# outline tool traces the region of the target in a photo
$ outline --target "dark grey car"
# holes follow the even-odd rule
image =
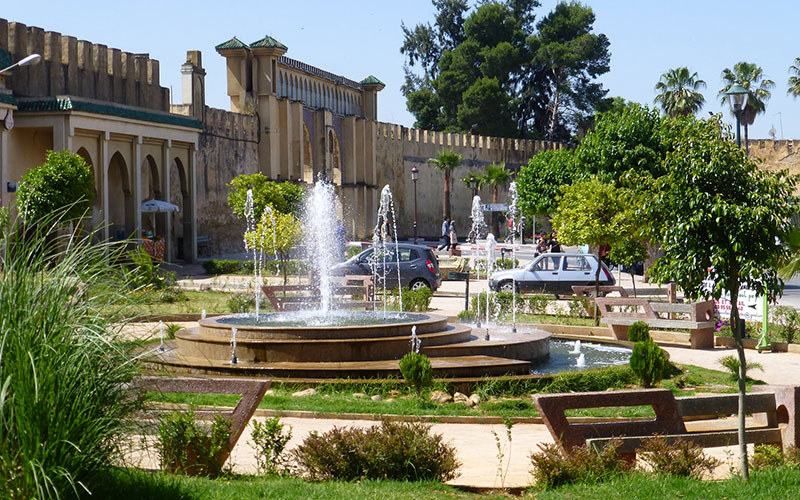
[[[441,285],[442,279],[437,258],[430,248],[420,245],[400,243],[400,244],[386,244],[386,253],[373,257],[373,249],[369,248],[344,262],[334,266],[331,271],[331,276],[358,275],[373,275],[373,266],[379,276],[383,276],[385,262],[386,280],[387,287],[397,287],[397,256],[395,252],[399,252],[400,277],[402,286],[416,289],[425,286],[434,291]]]

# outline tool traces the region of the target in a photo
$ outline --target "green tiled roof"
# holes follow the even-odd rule
[[[18,107],[19,111],[79,111],[116,116],[144,121],[203,129],[202,122],[193,118],[174,114],[157,112],[141,108],[133,108],[107,103],[101,103],[81,100],[69,97],[49,97],[40,99],[24,100],[19,102]]]
[[[379,79],[372,75],[370,75],[359,83],[363,85],[378,85],[385,86],[383,82],[382,83]]]
[[[17,104],[17,102],[13,95],[11,94],[0,93],[0,102],[15,105]]]
[[[288,47],[284,45],[270,36],[266,35],[265,37],[257,41],[250,44],[250,48],[277,48],[286,51],[288,50]]]
[[[0,69],[3,69],[7,67],[12,65],[12,60],[10,55],[8,51],[2,48],[0,48]]]
[[[214,47],[217,50],[242,49],[246,49],[250,47],[239,40],[234,36],[233,38]]]

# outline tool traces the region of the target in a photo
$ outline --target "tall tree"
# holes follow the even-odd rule
[[[428,161],[432,163],[444,173],[444,184],[443,207],[443,218],[451,218],[450,194],[451,174],[453,169],[460,165],[463,156],[457,154],[452,150],[441,150],[435,158],[430,158]]]
[[[800,58],[795,58],[794,64],[789,67],[789,72],[794,74],[789,77],[787,85],[788,86],[787,95],[791,95],[796,98],[800,96]]]
[[[560,150],[544,151],[533,156],[526,165],[522,166],[517,177],[517,190],[521,210],[525,213],[533,216],[551,214],[557,207],[557,200],[561,193],[561,186],[571,184],[579,178],[583,177],[583,172],[579,171],[576,165],[573,149],[558,149]]]
[[[727,290],[733,304],[737,304],[739,289],[743,286],[772,298],[781,292],[783,285],[776,272],[778,265],[788,255],[788,248],[775,244],[776,237],[785,242],[791,229],[790,217],[794,211],[793,192],[797,178],[762,170],[738,148],[717,117],[702,121],[689,117],[683,119],[682,131],[665,160],[666,174],[653,182],[652,196],[645,198],[644,210],[649,223],[651,240],[660,246],[664,254],[651,269],[652,275],[661,282],[675,281],[688,299],[695,300],[706,295],[702,283],[710,273],[715,285],[711,294],[716,299]],[[739,437],[742,476],[748,478],[747,450],[744,429],[745,420],[746,361],[740,333],[738,307],[732,307],[730,318],[739,359]]]
[[[529,38],[527,44],[532,54],[531,65],[544,71],[539,72],[540,80],[533,85],[539,89],[528,98],[546,99],[546,129],[543,117],[534,117],[534,126],[540,134],[550,140],[566,141],[575,130],[575,124],[587,114],[593,114],[594,108],[607,92],[594,79],[609,71],[610,55],[608,49],[610,43],[605,35],[592,33],[595,14],[591,8],[574,1],[558,3],[554,10],[537,24],[538,34]]]
[[[697,113],[702,107],[705,101],[704,95],[698,90],[706,87],[706,82],[698,78],[697,72],[691,73],[687,67],[680,67],[669,70],[661,75],[659,82],[655,86],[655,91],[659,93],[654,99],[654,104],[660,104],[665,114],[669,116],[684,116]]]
[[[734,65],[733,70],[727,68],[723,70],[721,77],[725,84],[718,94],[723,105],[727,103],[730,98],[726,93],[736,82],[740,83],[748,92],[748,98],[740,120],[744,126],[745,146],[748,142],[748,127],[753,124],[755,117],[766,111],[766,104],[771,96],[770,90],[775,86],[774,81],[764,78],[763,71],[756,63],[739,62]]]
[[[492,203],[497,205],[499,197],[499,189],[506,186],[512,180],[512,175],[510,171],[505,168],[505,163],[498,164],[494,163],[486,167],[485,172],[478,177],[478,182],[479,186],[491,186],[492,190]],[[495,235],[499,237],[499,222],[496,211],[491,213],[492,223],[492,228]]]

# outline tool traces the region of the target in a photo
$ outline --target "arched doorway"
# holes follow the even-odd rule
[[[102,221],[102,199],[100,195],[102,191],[101,180],[90,154],[86,148],[80,147],[75,153],[83,159],[91,168],[94,181],[94,197],[92,203],[90,218],[91,218],[91,229],[99,228]],[[82,222],[82,224],[84,229],[89,229],[88,225],[90,221],[86,220]]]
[[[191,216],[190,195],[186,170],[180,158],[175,158],[170,168],[170,193],[168,193],[168,201],[178,206],[180,211],[167,214],[171,219],[171,234],[167,235],[176,251],[175,258],[179,260],[191,259],[192,254],[191,243]]]
[[[143,161],[142,165],[141,180],[141,199],[139,203],[147,200],[154,199],[163,200],[158,166],[152,155],[147,155]],[[151,234],[154,236],[164,236],[166,231],[166,213],[158,213],[156,214],[143,214],[142,223],[142,228],[143,234]]]
[[[302,180],[306,183],[311,184],[314,180],[313,155],[309,131],[305,123],[303,123],[303,161]]]
[[[109,225],[109,233],[113,239],[121,240],[131,236],[135,230],[135,217],[129,169],[122,155],[117,151],[111,158],[108,169],[108,181],[109,211],[107,221]]]
[[[332,181],[334,185],[341,186],[342,182],[342,176],[340,160],[340,149],[337,134],[332,130],[329,131],[328,143],[330,159],[330,164],[332,171]]]

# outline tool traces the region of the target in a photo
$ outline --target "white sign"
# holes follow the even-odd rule
[[[740,287],[737,307],[740,318],[750,322],[763,320],[763,298],[758,295],[756,291]],[[715,299],[715,315],[722,320],[727,320],[730,316],[732,308],[732,304],[729,292],[725,291],[719,299]],[[710,293],[714,286],[713,280],[705,280],[703,283],[703,288]]]
[[[504,211],[508,211],[508,204],[498,203],[494,204],[484,204],[483,206],[483,210],[489,212]]]

